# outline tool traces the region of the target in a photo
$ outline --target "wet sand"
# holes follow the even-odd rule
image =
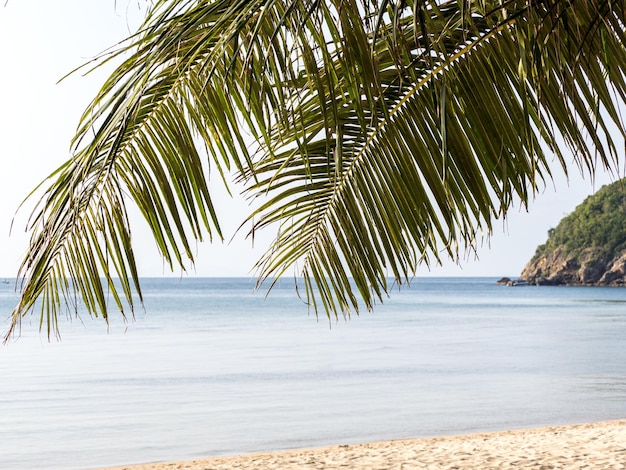
[[[513,468],[536,469],[626,469],[626,420],[467,435],[419,439],[383,441],[354,445],[339,445],[320,448],[249,454],[165,463],[156,463],[115,467],[116,470],[197,470],[256,469],[370,469],[374,470],[393,469],[498,469]]]

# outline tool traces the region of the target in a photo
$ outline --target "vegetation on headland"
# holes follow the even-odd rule
[[[561,220],[557,226],[549,231],[547,242],[537,248],[536,252],[521,274],[522,279],[534,284],[601,285],[626,286],[626,180],[621,180],[603,187],[593,195],[588,197],[570,214]]]
[[[578,257],[586,250],[592,249],[597,257],[602,258],[612,257],[626,249],[626,180],[620,180],[609,185],[605,185],[594,194],[588,197],[570,214],[562,219],[555,228],[549,230],[546,243],[538,247],[531,261],[535,261],[541,257],[560,248],[564,256],[573,257]]]
[[[194,241],[223,237],[211,189],[213,184],[237,185],[255,203],[246,222],[250,235],[261,229],[276,230],[276,239],[257,263],[259,284],[292,273],[303,281],[300,291],[312,309],[334,315],[371,308],[396,284],[408,281],[420,264],[440,263],[445,256],[457,261],[518,201],[524,206],[555,172],[567,171],[568,161],[592,174],[597,167],[618,168],[626,129],[618,108],[626,99],[626,6],[623,0],[455,0],[361,1],[207,0],[156,0],[139,31],[100,60],[100,64],[120,63],[84,113],[74,140],[74,156],[41,185],[42,196],[29,221],[31,243],[20,269],[21,299],[13,312],[8,339],[23,317],[38,306],[42,324],[52,335],[60,312],[80,299],[89,313],[107,318],[110,308],[133,308],[133,291],[141,295],[127,205],[134,204],[141,212],[168,267],[184,269],[194,262]],[[247,134],[255,141],[251,147],[242,136]],[[219,176],[209,184],[209,173]]]

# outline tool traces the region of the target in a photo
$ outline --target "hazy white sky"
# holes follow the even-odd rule
[[[106,70],[87,77],[75,75],[57,85],[58,80],[71,70],[127,36],[137,25],[145,4],[142,0],[101,0],[97,1],[65,0],[46,2],[39,0],[10,0],[0,11],[0,152],[1,156],[0,181],[0,277],[14,277],[28,243],[24,228],[31,205],[19,212],[11,234],[9,230],[18,206],[31,189],[69,156],[69,144],[81,114],[105,78]],[[569,183],[562,176],[555,180],[556,191],[551,187],[536,198],[528,213],[512,210],[506,224],[499,223],[489,244],[485,244],[478,252],[479,260],[472,258],[459,266],[447,261],[443,267],[421,270],[418,275],[517,276],[535,251],[536,246],[544,242],[548,229],[555,226],[562,217],[573,210],[585,197],[612,180],[607,174],[599,175],[595,183],[581,177],[573,170]],[[254,261],[262,254],[260,242],[253,250],[249,241],[240,236],[230,244],[204,244],[198,247],[197,264],[190,274],[208,276],[250,275]],[[180,270],[173,273],[164,267],[151,241],[139,230],[135,242],[141,276],[180,275]],[[228,239],[244,217],[246,207],[222,195],[219,200]]]

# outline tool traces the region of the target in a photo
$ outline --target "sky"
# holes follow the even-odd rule
[[[81,114],[112,69],[102,69],[88,76],[76,74],[59,83],[63,76],[123,39],[135,30],[145,12],[145,2],[141,0],[59,0],[52,2],[37,0],[9,0],[0,9],[0,240],[0,278],[14,278],[28,246],[28,236],[24,231],[33,200],[17,212],[18,207],[33,188],[70,156],[70,144]],[[556,226],[561,218],[569,213],[589,195],[614,179],[610,174],[600,173],[593,182],[573,168],[568,181],[560,172],[552,183],[535,198],[528,211],[512,208],[505,221],[496,221],[493,235],[473,254],[459,264],[444,259],[444,266],[419,269],[417,276],[517,276],[540,244],[544,243],[549,229]],[[254,263],[263,253],[263,247],[269,240],[268,236],[258,238],[254,245],[239,234],[229,241],[246,215],[246,205],[238,198],[231,198],[223,192],[216,192],[216,199],[224,226],[226,242],[198,244],[196,262],[184,275],[203,276],[251,276]],[[133,231],[140,276],[181,276],[181,269],[173,271],[164,265],[144,227],[135,227]]]

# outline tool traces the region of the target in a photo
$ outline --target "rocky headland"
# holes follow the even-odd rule
[[[530,284],[539,285],[573,285],[622,286],[626,285],[626,250],[613,257],[608,258],[595,253],[591,247],[578,255],[568,255],[562,248],[533,260],[526,265],[521,274],[520,279]]]
[[[621,286],[626,286],[626,180],[620,180],[610,185],[604,186],[595,194],[589,197],[570,214],[560,221],[556,228],[549,231],[547,242],[537,248],[536,253],[523,269],[519,281],[535,285]]]

